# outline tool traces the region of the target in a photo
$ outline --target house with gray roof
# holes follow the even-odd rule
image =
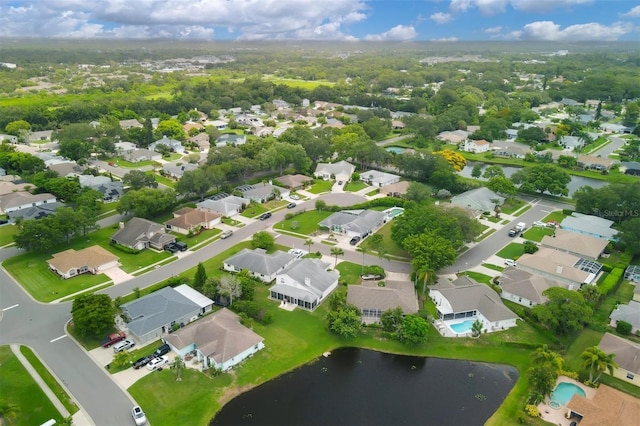
[[[235,188],[242,193],[242,197],[258,203],[264,203],[277,197],[285,197],[289,195],[290,191],[289,189],[275,186],[270,183],[265,182],[252,185],[245,184]]]
[[[497,279],[502,290],[501,297],[526,307],[532,307],[539,304],[543,304],[548,301],[547,297],[542,294],[547,289],[553,287],[566,287],[568,286],[552,279],[548,278],[520,269],[512,267],[508,267],[502,273],[502,275]]]
[[[120,229],[111,236],[111,243],[118,244],[134,250],[142,250],[150,247],[161,251],[165,245],[175,242],[176,238],[172,235],[166,233],[163,225],[151,221],[143,218],[134,217],[125,223],[120,222]]]
[[[199,210],[220,214],[226,217],[232,217],[244,211],[251,201],[249,199],[227,194],[216,194],[221,197],[215,196],[197,203],[196,206]]]
[[[390,173],[380,171],[376,170],[370,170],[360,174],[360,180],[368,184],[379,188],[384,186],[389,185],[396,183],[400,181],[400,176]]]
[[[8,218],[10,223],[15,223],[18,218],[22,220],[36,219],[40,219],[47,216],[55,214],[57,210],[62,207],[66,207],[66,204],[60,202],[54,201],[56,202],[47,202],[49,203],[24,208],[7,213]]]
[[[201,306],[171,287],[166,287],[152,293],[121,305],[122,315],[131,336],[141,343],[147,343],[165,337],[175,325],[180,326],[187,324],[197,319],[203,312]]]
[[[103,176],[81,175],[79,178],[80,186],[90,188],[99,191],[102,195],[104,203],[117,202],[124,193],[124,189],[122,181],[112,181],[109,177]]]
[[[630,265],[625,269],[624,279],[636,283],[640,283],[640,265]]]
[[[384,312],[390,309],[400,308],[404,315],[414,314],[418,312],[418,299],[415,288],[412,282],[408,281],[396,281],[384,280],[384,286],[380,286],[377,281],[363,281],[361,285],[350,285],[348,288],[347,303],[356,306],[360,310],[362,317],[362,321],[367,324],[376,323],[380,322],[381,317]]]
[[[76,177],[82,175],[85,169],[74,161],[70,161],[66,160],[61,162],[51,162],[47,165],[48,169],[52,171],[57,173],[61,177]]]
[[[616,308],[612,312],[609,317],[610,321],[610,326],[616,327],[618,321],[624,321],[632,325],[632,333],[636,333],[640,328],[640,302],[632,300],[627,304],[618,304]]]
[[[32,194],[25,191],[15,192],[0,196],[0,214],[7,214],[15,211],[50,203],[53,203],[57,201],[55,196],[49,193]]]
[[[388,218],[387,214],[383,212],[372,210],[344,210],[335,213],[320,222],[318,226],[326,228],[333,232],[344,234],[350,237],[363,237],[368,234],[372,233],[386,222]]]
[[[124,160],[134,163],[145,161],[158,161],[162,159],[162,155],[155,151],[149,149],[143,148],[137,148],[133,150],[122,151],[120,155]]]
[[[181,155],[185,151],[184,147],[180,141],[163,136],[164,137],[154,142],[149,145],[149,149],[156,152],[158,145],[163,145],[169,148],[173,152],[181,153]]]
[[[464,192],[451,198],[451,203],[464,208],[469,208],[479,213],[490,212],[494,211],[496,205],[503,205],[505,198],[485,187],[480,187],[475,189]]]
[[[318,163],[314,173],[315,177],[325,180],[333,179],[333,180],[346,182],[350,181],[355,170],[355,166],[345,161],[341,161],[334,163]]]
[[[170,176],[176,179],[180,179],[184,174],[185,172],[190,171],[196,170],[198,168],[198,164],[180,162],[182,163],[167,163],[163,164],[163,170],[165,174]]]
[[[540,245],[546,247],[572,254],[584,258],[596,260],[603,254],[609,242],[608,240],[598,238],[591,236],[562,229],[556,229],[553,236],[544,236]]]
[[[617,134],[626,133],[630,133],[633,131],[633,127],[625,126],[621,124],[613,123],[602,123],[600,126],[600,130],[601,130],[608,133],[619,133]]]
[[[496,144],[494,141],[493,154],[499,157],[511,158],[524,159],[527,153],[532,153],[531,149],[525,146],[518,146],[513,144],[502,146],[494,145]]]
[[[603,239],[612,241],[616,241],[618,232],[617,230],[611,228],[614,222],[613,221],[596,216],[574,212],[571,216],[566,217],[560,224],[560,228],[570,231]]]
[[[119,126],[124,130],[128,130],[132,128],[142,128],[144,127],[142,123],[141,123],[136,119],[127,119],[123,120],[119,120]]]
[[[297,258],[292,254],[280,251],[269,254],[263,249],[250,250],[246,248],[223,261],[223,269],[229,272],[239,272],[246,270],[254,277],[264,282],[268,283],[274,280],[277,274],[282,271],[293,262]]]
[[[455,130],[453,131],[443,131],[439,133],[437,137],[441,140],[445,142],[457,145],[466,141],[471,133],[471,132],[463,130]]]
[[[313,311],[338,286],[339,272],[335,271],[328,271],[330,264],[317,259],[297,259],[292,263],[280,272],[276,274],[275,284],[269,289],[271,299],[292,304],[309,311]]]
[[[242,134],[240,135],[233,133],[223,134],[218,137],[216,141],[216,146],[221,147],[229,145],[232,146],[236,146],[245,144],[247,140],[246,135]]]
[[[6,140],[10,142],[9,143],[17,144],[19,140],[18,136],[6,134],[1,134],[0,132],[0,142],[2,142]]]
[[[481,322],[483,332],[491,332],[516,327],[518,316],[504,305],[499,295],[487,285],[480,284],[468,276],[462,276],[453,281],[442,278],[430,288],[429,295],[436,306],[438,318],[446,325],[450,326],[465,321],[473,321],[477,320]],[[470,332],[458,333],[454,331],[454,335],[465,335]]]
[[[264,339],[250,329],[241,324],[239,316],[228,309],[224,308],[216,312],[190,324],[168,335],[164,339],[174,352],[183,357],[194,353],[200,369],[214,368],[222,371],[226,371],[264,348]]]
[[[583,138],[576,136],[572,136],[566,135],[561,137],[557,142],[566,149],[573,150],[582,148],[586,144]]]
[[[640,162],[621,162],[619,167],[619,171],[626,174],[634,176],[640,176]]]
[[[30,132],[28,136],[28,140],[30,144],[31,143],[48,142],[52,140],[53,131],[51,130],[47,130],[43,131],[38,131]]]
[[[615,355],[614,360],[618,367],[613,369],[613,377],[629,382],[640,387],[640,344],[631,341],[607,332],[602,338],[598,346],[605,353]]]

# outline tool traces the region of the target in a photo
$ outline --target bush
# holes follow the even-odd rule
[[[601,284],[599,284],[599,289],[603,295],[607,295],[614,291],[617,287],[622,278],[624,273],[624,269],[616,267],[612,269],[611,273],[605,278]]]
[[[525,410],[527,414],[531,417],[540,417],[540,413],[536,405],[528,404],[530,405],[526,405]]]
[[[374,275],[379,276],[384,278],[386,275],[384,270],[385,269],[380,266],[376,265],[369,265],[364,267],[364,274],[367,275]]]
[[[240,314],[244,314],[256,321],[266,325],[272,322],[273,318],[272,314],[259,306],[257,303],[250,301],[240,300],[235,302],[231,307]]]
[[[115,243],[111,242],[110,245],[119,250],[125,253],[137,255],[142,251],[136,249],[132,249],[128,247]]]
[[[602,269],[603,272],[609,273],[613,270],[613,266],[609,264],[604,263]]]
[[[569,209],[563,209],[562,211],[564,215],[569,216],[571,216],[574,212],[573,210]]]
[[[619,333],[623,335],[627,335],[631,334],[632,328],[632,324],[629,323],[625,321],[618,320],[616,324],[616,331]]]
[[[530,254],[532,254],[538,251],[539,248],[535,242],[531,241],[525,241],[524,244],[524,252]]]

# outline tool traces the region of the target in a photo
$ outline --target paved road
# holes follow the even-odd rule
[[[625,140],[621,138],[614,136],[608,136],[611,142],[596,151],[592,152],[591,155],[599,156],[603,158],[606,158],[625,144]]]
[[[399,141],[410,138],[414,137],[414,134],[404,134],[406,135],[402,135],[394,137],[377,142],[376,143],[377,146],[383,146],[390,145]]]

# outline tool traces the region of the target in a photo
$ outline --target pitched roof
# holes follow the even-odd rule
[[[7,209],[50,200],[55,200],[56,198],[53,194],[47,193],[32,194],[28,192],[23,191],[19,192],[15,192],[1,196],[0,197],[0,210],[7,210]]]
[[[176,348],[182,349],[193,344],[204,354],[218,363],[222,364],[263,341],[263,338],[240,323],[239,316],[225,308],[198,320],[166,336],[165,340]]]
[[[399,178],[399,176],[391,173],[388,173],[376,170],[369,170],[360,174],[360,178],[364,181],[377,183],[378,182],[383,182],[394,179]]]
[[[127,326],[131,332],[137,336],[143,336],[148,333],[168,324],[192,312],[199,312],[200,306],[171,287],[166,287],[128,303],[121,305],[121,309],[130,321]]]
[[[476,310],[482,313],[482,315],[492,322],[518,318],[516,314],[506,307],[497,293],[487,285],[475,283],[459,285],[458,286],[454,280],[453,287],[447,288],[442,287],[437,289],[449,302],[452,308],[453,312],[471,311]],[[467,277],[467,281],[474,282],[473,280]]]
[[[111,236],[111,239],[123,244],[133,246],[138,242],[149,239],[145,236],[149,233],[156,233],[160,232],[164,233],[164,227],[159,224],[143,218],[134,217],[128,221],[124,226]]]
[[[620,368],[636,374],[640,374],[640,344],[635,343],[623,338],[607,332],[602,338],[598,346],[603,352],[615,354],[614,360]]]
[[[301,186],[306,182],[313,181],[313,178],[299,174],[294,175],[284,175],[276,178],[277,181],[289,188],[293,188]]]
[[[331,174],[335,175],[342,174],[346,174],[351,175],[355,170],[355,166],[345,161],[341,161],[334,163],[318,163],[314,174]]]
[[[241,269],[246,269],[252,272],[261,274],[266,276],[270,276],[293,261],[296,257],[292,254],[280,251],[277,251],[271,254],[267,254],[265,250],[261,249],[250,250],[246,248],[223,261],[225,263]]]
[[[251,198],[253,197],[263,199],[267,198],[276,190],[280,191],[284,190],[268,183],[261,183],[263,184],[249,185],[242,185],[236,188],[246,197]]]
[[[319,223],[320,226],[331,228],[338,226],[343,227],[350,231],[363,234],[369,231],[386,217],[386,213],[373,210],[344,210],[339,212],[334,213]]]
[[[404,314],[415,314],[418,310],[418,302],[413,283],[405,281],[385,281],[385,287],[379,287],[377,282],[364,282],[360,285],[353,285],[348,287],[347,303],[352,304],[361,309],[378,309],[384,312],[389,309],[401,308]]]
[[[66,207],[65,203],[57,202],[51,202],[49,203],[43,204],[15,210],[6,214],[12,219],[21,218],[25,220],[30,219],[39,219],[43,217],[51,215],[56,213],[57,209],[62,207]]]
[[[636,426],[640,416],[640,400],[632,396],[619,391],[605,385],[600,385],[595,395],[592,399],[585,398],[578,394],[574,395],[567,405],[567,408],[583,416],[580,422],[580,426],[599,426],[603,425]]]
[[[568,216],[564,218],[560,225],[561,227],[589,234],[593,234],[600,235],[607,238],[613,238],[619,232],[616,230],[611,228],[614,222],[613,221],[596,216],[583,214],[574,212],[572,216]]]
[[[609,167],[615,162],[609,158],[605,158],[592,155],[579,155],[577,159],[577,163],[590,164],[596,164],[601,165],[607,167]]]
[[[608,244],[608,240],[597,238],[582,234],[561,229],[556,229],[555,233],[555,237],[551,236],[544,236],[541,241],[541,245],[563,251],[569,251],[584,256],[596,259],[600,256]]]
[[[279,283],[276,278],[276,284],[270,288],[270,291],[274,291],[288,295],[311,303],[319,298],[328,289],[337,282],[340,273],[336,271],[326,271],[330,264],[317,259],[300,259],[295,261],[278,274],[277,277],[286,275],[293,279],[299,286],[295,286]]]
[[[197,207],[201,209],[205,209],[213,211],[218,212],[224,215],[228,215],[228,214],[236,211],[242,210],[242,206],[246,206],[252,201],[245,198],[230,195],[220,199],[208,199],[203,201],[196,204]]]
[[[183,284],[173,288],[178,292],[192,301],[202,308],[214,305],[214,301],[204,295],[193,288],[186,284]]]
[[[410,182],[406,181],[402,181],[387,185],[380,188],[380,193],[387,194],[391,194],[395,193],[402,194],[406,194],[409,186]]]
[[[609,318],[613,320],[620,321],[624,321],[630,323],[635,328],[640,328],[640,303],[632,300],[627,304],[621,304],[617,305],[616,309],[612,311]]]
[[[47,263],[63,273],[68,271],[73,268],[77,268],[83,266],[87,266],[91,268],[95,268],[118,259],[118,257],[101,247],[96,245],[80,250],[68,249],[68,250],[54,254],[52,259],[47,260]]]
[[[184,229],[189,229],[195,226],[210,222],[222,216],[216,213],[190,208],[186,208],[178,211],[174,212],[175,217],[165,222],[164,224]]]
[[[499,278],[500,286],[503,290],[515,295],[523,297],[539,304],[544,304],[548,299],[541,294],[547,289],[553,287],[566,287],[566,285],[562,285],[557,281],[539,276],[523,270],[511,267],[509,267],[503,271],[501,278]]]
[[[460,194],[451,198],[451,203],[464,207],[467,207],[481,212],[493,211],[496,203],[494,200],[500,205],[504,203],[505,199],[494,192],[485,187],[480,187]]]
[[[570,280],[577,283],[583,283],[588,282],[590,274],[573,266],[581,259],[571,254],[544,247],[532,254],[524,254],[517,260],[521,268],[523,266],[559,277]]]

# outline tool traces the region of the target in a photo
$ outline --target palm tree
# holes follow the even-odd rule
[[[356,251],[361,252],[363,256],[362,257],[362,269],[361,274],[364,275],[365,261],[365,256],[368,251],[366,247],[362,246],[356,248]]]
[[[311,247],[313,244],[313,240],[311,238],[307,238],[304,243],[309,249],[309,252],[311,252]]]
[[[338,247],[331,248],[331,252],[330,250],[331,255],[335,256],[335,262],[334,269],[337,265],[337,260],[338,256],[340,256],[344,255],[344,250]]]
[[[176,381],[182,381],[182,371],[184,367],[184,362],[181,356],[176,356],[171,367],[175,369],[176,375]]]
[[[550,350],[548,345],[544,344],[536,349],[531,355],[532,357],[533,364],[538,365],[546,365],[553,369],[557,373],[561,372],[563,365],[563,360],[561,356],[556,352]]]
[[[583,360],[582,367],[589,370],[589,379],[591,383],[597,383],[599,380],[603,372],[608,371],[612,376],[614,368],[618,367],[614,360],[615,354],[608,354],[604,352],[597,346],[587,348],[580,356]],[[597,376],[593,377],[597,372]]]
[[[0,400],[0,425],[4,426],[6,424],[6,420],[11,419],[15,419],[19,410],[19,406],[11,402],[3,400]]]

